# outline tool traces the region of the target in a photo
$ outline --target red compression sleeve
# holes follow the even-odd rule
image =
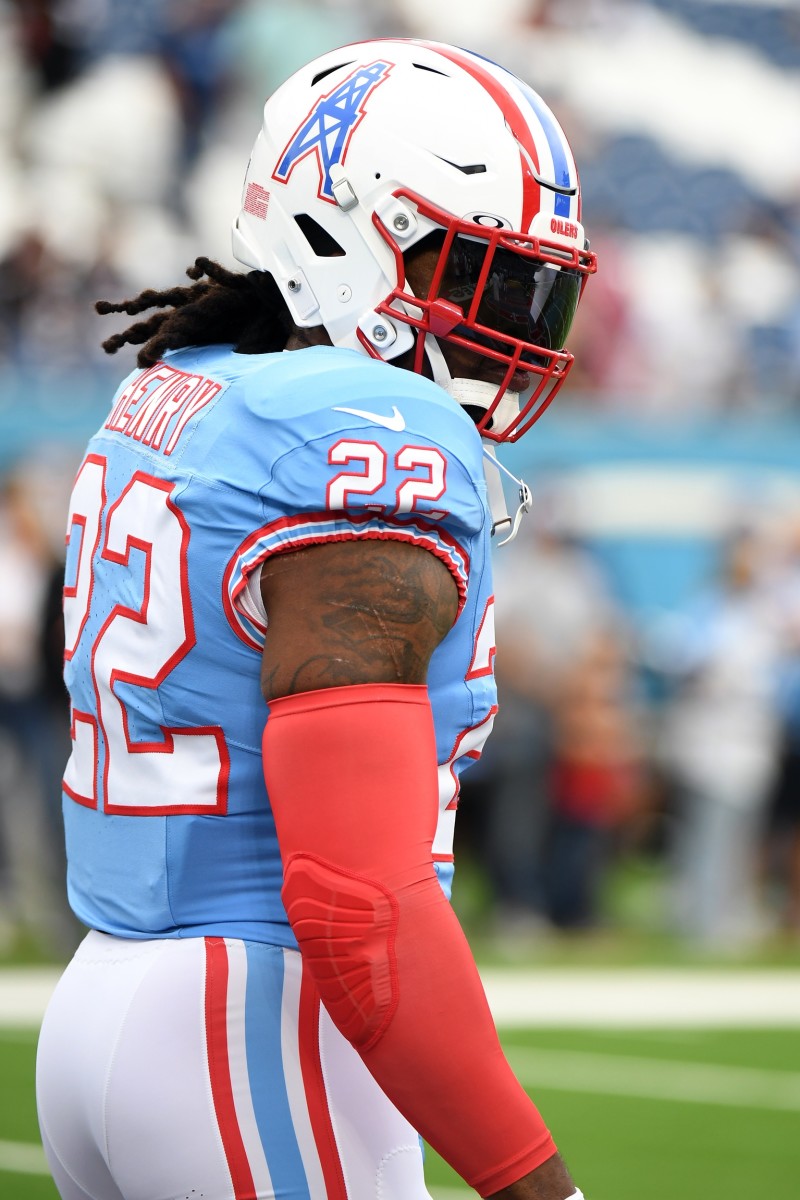
[[[283,898],[305,961],[333,1020],[358,1051],[382,1089],[423,1137],[484,1197],[520,1179],[555,1153],[556,1147],[538,1112],[511,1071],[500,1046],[472,953],[434,872],[431,849],[438,813],[436,749],[430,705],[423,686],[366,684],[298,694],[272,701],[264,739],[265,777],[278,833],[285,873]]]

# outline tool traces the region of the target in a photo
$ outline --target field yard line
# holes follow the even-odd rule
[[[7,968],[0,971],[0,1026],[14,1028],[39,1028],[45,1008],[59,976],[59,972],[43,968]]]
[[[48,1175],[49,1171],[43,1149],[38,1144],[24,1143],[0,1140],[0,1170],[19,1174]]]
[[[741,1067],[578,1051],[522,1048],[506,1041],[504,1048],[511,1064],[524,1086],[534,1092],[542,1088],[571,1092],[586,1092],[599,1094],[782,1111],[800,1111],[800,1073],[796,1073]]]
[[[540,1027],[611,1028],[627,1029],[646,1028],[679,1029],[800,1027],[800,969],[680,968],[536,968],[483,968],[481,973],[494,1017],[500,1028]],[[37,1028],[61,970],[55,968],[0,968],[0,1027]]]
[[[791,969],[697,968],[542,969],[538,970],[484,969],[481,974],[495,1020],[500,1027],[665,1028],[729,1028],[800,1027],[800,971]]]

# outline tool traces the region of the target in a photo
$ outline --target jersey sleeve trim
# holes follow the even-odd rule
[[[372,540],[395,540],[422,546],[441,560],[451,573],[458,590],[458,617],[466,602],[470,563],[469,554],[450,534],[439,526],[419,519],[395,521],[370,514],[352,515],[343,513],[321,512],[281,518],[257,530],[242,543],[229,561],[223,580],[222,599],[228,621],[235,634],[250,648],[261,653],[263,649],[266,631],[266,615],[256,616],[247,588],[251,575],[268,559],[279,554],[333,541]]]

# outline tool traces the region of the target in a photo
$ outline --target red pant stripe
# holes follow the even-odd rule
[[[228,1051],[227,1022],[228,960],[227,946],[222,938],[205,937],[206,957],[205,1012],[207,1060],[214,1107],[234,1190],[235,1200],[257,1200],[255,1187],[235,1109]]]

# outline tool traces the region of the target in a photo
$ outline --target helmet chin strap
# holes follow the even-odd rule
[[[517,535],[523,515],[529,512],[532,506],[532,493],[527,483],[513,475],[496,457],[495,444],[484,439],[482,445],[484,460],[484,470],[492,519],[492,536],[503,526],[511,525],[510,531],[504,539],[498,543],[498,547],[510,543]],[[518,505],[513,520],[508,511],[501,473],[516,484],[518,489]]]
[[[495,443],[482,438],[485,477],[492,520],[492,536],[504,526],[511,526],[510,532],[497,546],[505,545],[516,537],[522,517],[532,507],[532,496],[529,486],[510,472],[496,457]],[[432,334],[425,336],[425,351],[433,373],[434,381],[442,387],[461,405],[473,405],[487,410],[497,394],[497,386],[489,382],[465,378],[453,378],[437,340]],[[502,429],[519,414],[519,394],[506,391],[495,411],[495,419]],[[509,513],[503,485],[502,474],[517,484],[518,491],[518,505],[513,520]]]

